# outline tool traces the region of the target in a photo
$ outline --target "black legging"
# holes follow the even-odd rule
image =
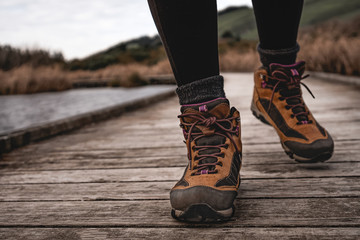
[[[178,86],[180,86],[201,79],[217,75],[219,74],[217,19],[217,11],[216,0],[148,0],[153,17],[171,64]],[[256,19],[261,48],[273,50],[290,48],[296,45],[297,34],[303,5],[303,0],[252,0]]]

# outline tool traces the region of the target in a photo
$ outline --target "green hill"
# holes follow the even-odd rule
[[[161,46],[161,42],[158,36],[152,37],[145,36],[125,42],[120,43],[107,49],[80,60],[77,59],[72,61],[68,64],[68,68],[72,70],[83,69],[96,70],[112,64],[125,64],[135,62],[146,64],[148,65],[155,64],[166,56],[164,50]],[[310,26],[330,19],[349,20],[356,16],[360,15],[360,0],[305,0],[304,8],[300,26]],[[238,39],[251,40],[257,40],[257,32],[255,19],[252,8],[243,6],[241,7],[230,7],[219,12],[219,36],[233,37]]]
[[[305,0],[301,23],[300,22],[301,27],[312,25],[332,19],[347,20],[359,15],[360,15],[360,0],[347,0],[343,1],[335,0]],[[256,40],[257,38],[256,23],[252,8],[246,7],[231,7],[220,12],[219,13],[219,36],[230,33],[235,37],[240,37],[241,39]]]
[[[238,37],[242,39],[256,39],[257,35],[255,17],[252,8],[246,7],[231,7],[219,12],[218,25],[219,36],[222,36],[230,32],[234,37]]]
[[[165,54],[161,46],[162,45],[159,37],[158,36],[152,37],[144,36],[139,38],[134,39],[124,42],[122,42],[103,51],[94,54],[81,60],[77,59],[73,60],[68,64],[68,68],[71,70],[85,69],[90,70],[94,70],[102,68],[112,64],[125,64],[134,62],[138,62],[148,64],[152,64],[163,58]]]

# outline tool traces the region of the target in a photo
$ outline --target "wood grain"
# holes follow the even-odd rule
[[[175,185],[176,181],[167,181],[163,182],[137,182],[115,183],[83,183],[63,184],[59,183],[49,184],[20,184],[2,185],[0,189],[0,201],[90,201],[113,200],[126,200],[169,199],[169,191]],[[320,198],[343,197],[355,197],[359,196],[360,187],[357,183],[360,181],[360,177],[340,177],[334,178],[331,177],[327,178],[308,178],[286,179],[250,179],[242,180],[238,198],[242,199],[253,198]],[[288,191],[290,187],[292,191]]]
[[[273,129],[255,120],[249,109],[252,95],[252,74],[226,74],[226,93],[231,102],[241,111],[243,151],[242,183],[235,204],[237,209],[234,218],[226,223],[211,225],[194,225],[177,222],[170,217],[169,191],[180,177],[186,164],[186,150],[178,124],[179,108],[177,98],[172,98],[143,109],[125,114],[119,118],[88,126],[79,130],[27,146],[5,155],[0,160],[0,239],[192,239],[206,238],[273,239],[357,239],[360,233],[360,108],[359,89],[310,79],[306,82],[316,96],[316,101],[304,93],[305,100],[317,119],[332,135],[335,141],[335,153],[330,161],[318,164],[298,164],[286,156]]]
[[[266,239],[335,239],[352,240],[357,239],[360,234],[360,228],[311,228],[307,227],[285,228],[264,228],[258,227],[254,228],[250,227],[234,228],[223,227],[214,225],[210,227],[193,228],[129,228],[125,227],[115,228],[37,228],[4,228],[0,229],[0,238],[9,240],[16,239],[23,239],[42,240],[46,239],[61,240],[75,240],[86,239],[107,240],[130,239],[168,239],[172,240],[185,239],[199,239],[200,236],[205,239],[257,239],[261,240]]]
[[[170,217],[169,213],[171,208],[168,200],[153,200],[143,201],[133,200],[131,201],[90,201],[30,202],[2,202],[0,212],[0,226],[73,226],[77,227],[106,226],[151,226],[155,227],[166,226],[188,226],[192,224],[180,223]],[[260,199],[256,201],[252,199],[243,199],[235,201],[236,210],[233,220],[222,224],[223,227],[232,227],[255,226],[261,227],[292,226],[335,227],[347,226],[360,227],[360,202],[358,198],[312,198],[300,199]]]

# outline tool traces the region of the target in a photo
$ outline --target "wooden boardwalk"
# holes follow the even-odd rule
[[[225,74],[227,96],[240,111],[242,120],[242,135],[244,154],[240,192],[235,204],[237,209],[233,220],[225,223],[209,225],[192,225],[174,221],[170,215],[169,190],[181,176],[187,163],[185,146],[182,142],[182,134],[178,124],[179,107],[175,97],[144,109],[129,113],[117,118],[25,147],[3,156],[0,162],[0,239],[133,239],[137,238],[156,239],[207,239],[217,238],[258,239],[281,238],[310,239],[314,238],[337,239],[358,239],[360,235],[360,90],[350,86],[333,84],[311,79],[305,81],[316,96],[315,101],[304,91],[305,99],[320,123],[329,130],[335,140],[335,154],[329,162],[316,164],[299,164],[289,159],[282,149],[275,131],[254,118],[249,110],[252,91],[252,74]]]

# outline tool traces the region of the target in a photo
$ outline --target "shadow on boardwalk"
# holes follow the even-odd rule
[[[106,239],[133,238],[171,239],[204,237],[209,238],[256,238],[260,239],[277,238],[315,238],[354,239],[360,235],[360,137],[360,108],[359,89],[344,85],[338,85],[310,79],[305,81],[316,96],[316,101],[304,93],[306,101],[321,124],[329,130],[335,141],[335,155],[330,161],[314,165],[298,164],[288,158],[281,148],[277,135],[272,128],[257,121],[251,114],[249,109],[252,92],[252,74],[225,74],[227,96],[242,114],[242,134],[244,153],[242,174],[242,183],[236,204],[237,210],[232,221],[220,224],[192,226],[174,221],[170,215],[169,190],[180,177],[187,162],[185,149],[176,116],[180,111],[175,97],[147,108],[126,114],[119,118],[83,128],[75,132],[24,147],[4,156],[1,161],[0,180],[0,239]]]

